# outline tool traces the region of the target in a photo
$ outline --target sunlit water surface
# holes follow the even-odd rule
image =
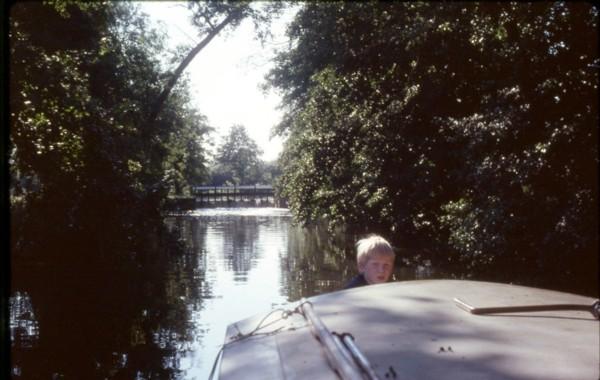
[[[157,290],[135,296],[128,296],[121,291],[132,279],[120,276],[97,275],[105,283],[86,290],[85,302],[78,301],[77,287],[57,283],[55,293],[49,292],[46,283],[37,287],[37,300],[30,300],[26,289],[17,289],[11,298],[11,333],[14,358],[13,375],[17,378],[32,378],[44,358],[55,357],[56,367],[48,359],[43,370],[53,378],[71,378],[65,372],[89,378],[156,378],[207,379],[225,336],[227,326],[236,321],[283,306],[300,299],[340,289],[356,272],[352,245],[354,238],[337,238],[323,230],[301,228],[293,225],[288,209],[268,208],[216,208],[197,210],[166,218],[167,226],[180,240],[183,249],[175,254],[152,253],[163,257],[157,272],[151,272],[146,288],[151,288],[156,281],[153,276],[160,275],[164,284],[164,295],[158,296]],[[403,274],[401,269],[394,274],[396,279],[415,278],[414,270]],[[53,339],[38,340],[54,328],[60,328]],[[81,274],[71,280],[76,284],[87,281],[88,275]],[[47,299],[49,294],[60,294],[60,305]],[[34,312],[36,302],[44,317],[42,322]],[[68,314],[56,316],[67,308]],[[91,366],[83,365],[92,357]]]
[[[178,221],[193,227],[197,223],[205,224],[205,228],[202,232],[192,235],[190,239],[197,240],[196,254],[201,255],[205,264],[203,271],[204,281],[209,289],[204,293],[205,299],[201,309],[193,313],[191,321],[195,328],[196,336],[188,354],[181,360],[180,369],[184,370],[186,379],[207,379],[213,363],[224,340],[225,332],[228,325],[243,318],[286,304],[289,300],[284,290],[281,271],[282,257],[287,257],[290,222],[290,214],[286,209],[255,208],[253,209],[207,209],[194,211]]]

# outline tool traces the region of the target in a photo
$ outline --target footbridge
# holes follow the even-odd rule
[[[245,186],[197,186],[192,189],[192,193],[196,200],[201,203],[209,202],[259,202],[263,201],[267,202],[270,200],[274,201],[274,191],[272,186],[266,185],[247,185]]]

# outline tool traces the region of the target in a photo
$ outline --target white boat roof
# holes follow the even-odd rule
[[[312,303],[314,311],[331,332],[350,333],[380,379],[479,379],[536,379],[555,380],[600,379],[600,323],[590,312],[566,310],[474,315],[456,306],[454,299],[459,298],[476,307],[494,307],[527,305],[572,304],[592,305],[596,300],[588,297],[553,291],[496,283],[455,280],[418,280],[367,286],[331,293],[307,299]],[[339,379],[329,365],[323,347],[311,333],[310,325],[301,314],[295,313],[284,318],[277,310],[265,319],[266,313],[230,325],[227,331],[218,379]],[[238,338],[256,328],[259,323],[263,326],[250,337]]]

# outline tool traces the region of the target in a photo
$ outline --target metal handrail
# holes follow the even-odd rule
[[[326,327],[314,311],[311,303],[303,299],[301,302],[300,307],[305,317],[309,322],[313,335],[320,341],[324,348],[328,360],[330,364],[338,374],[342,380],[364,380],[361,370],[354,361],[348,357],[348,353],[344,353],[342,348],[335,340],[333,335]]]
[[[377,375],[374,371],[370,363],[364,354],[360,350],[356,344],[355,344],[353,336],[349,334],[343,334],[339,336],[344,345],[350,353],[355,361],[360,366],[364,373],[368,376],[369,380],[377,380],[379,379]]]
[[[586,311],[591,313],[595,319],[600,319],[600,300],[596,300],[593,304],[589,305],[581,304],[556,304],[534,305],[523,305],[494,307],[475,307],[458,298],[454,298],[455,304],[460,308],[472,314],[481,315],[489,314],[508,313],[530,312],[547,311],[559,311],[563,310],[580,311]]]

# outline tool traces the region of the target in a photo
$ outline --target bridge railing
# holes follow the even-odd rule
[[[271,195],[274,194],[273,187],[268,185],[244,185],[242,186],[196,186],[192,188],[192,193],[195,195],[222,194],[250,195],[253,194],[267,194]]]
[[[274,205],[277,207],[287,207],[287,203],[283,200],[275,196],[274,188],[269,185],[245,185],[241,186],[195,186],[191,188],[192,197],[184,199],[172,200],[174,210],[183,208],[188,209],[195,207],[207,207],[223,205],[230,206],[233,204],[253,205]]]

